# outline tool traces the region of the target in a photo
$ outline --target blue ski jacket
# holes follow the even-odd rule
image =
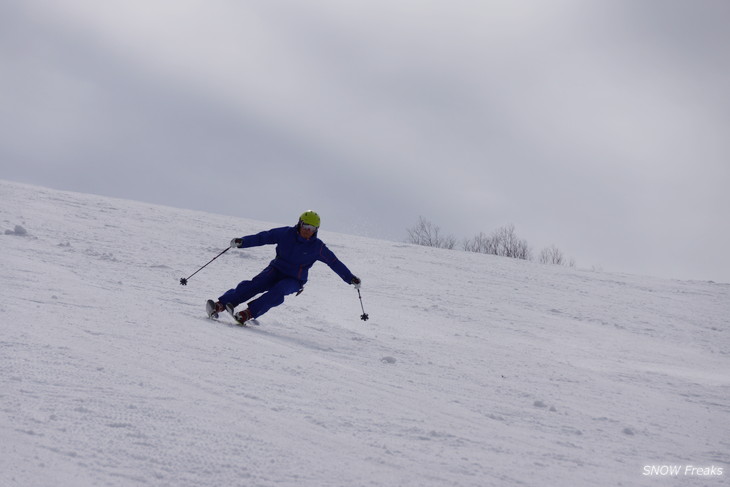
[[[298,232],[296,227],[280,227],[241,238],[243,242],[240,248],[247,248],[271,244],[276,244],[276,257],[271,261],[270,265],[286,275],[299,280],[303,284],[308,280],[308,271],[316,261],[324,262],[349,285],[354,276],[351,272],[321,240],[314,235],[309,239],[303,238]]]

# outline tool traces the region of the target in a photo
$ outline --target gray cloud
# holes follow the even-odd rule
[[[0,6],[0,58],[5,71],[0,83],[0,177],[284,223],[307,207],[319,209],[328,229],[400,239],[421,214],[462,238],[512,222],[535,247],[556,243],[583,265],[673,277],[730,280],[726,218],[729,146],[727,28],[730,13],[724,2],[612,2],[594,1],[524,2],[308,2],[114,2],[32,0]]]

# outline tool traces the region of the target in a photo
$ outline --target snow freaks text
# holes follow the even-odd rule
[[[724,467],[710,466],[703,467],[690,465],[645,465],[643,468],[643,476],[670,476],[677,477],[681,476],[690,477],[719,477],[724,475]]]

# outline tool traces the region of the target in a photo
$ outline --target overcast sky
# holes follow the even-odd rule
[[[554,243],[583,267],[675,278],[730,281],[730,2],[723,0],[501,0],[367,0],[155,0],[0,0],[0,178],[287,224],[310,207],[322,214],[324,241],[327,230],[402,241],[421,215],[460,239],[510,224],[537,252]]]

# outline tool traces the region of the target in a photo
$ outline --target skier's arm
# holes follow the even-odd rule
[[[281,228],[277,228],[265,231],[255,234],[233,239],[231,242],[231,247],[242,248],[247,248],[271,244],[275,244],[279,242],[280,237],[284,234],[288,227],[283,227]]]
[[[322,245],[318,259],[326,264],[348,284],[359,283],[360,281],[347,267],[345,264],[340,261],[332,251],[328,249],[326,245],[322,244]]]

